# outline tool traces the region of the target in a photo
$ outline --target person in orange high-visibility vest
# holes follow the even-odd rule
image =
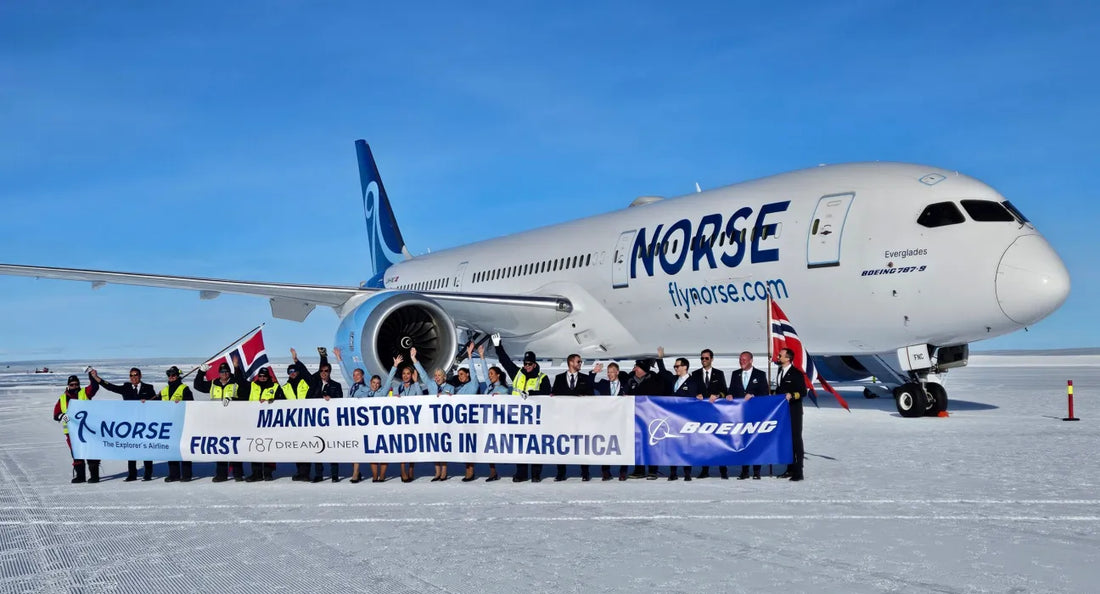
[[[68,425],[68,405],[71,400],[90,400],[98,390],[98,385],[91,374],[93,370],[89,368],[89,386],[82,388],[78,376],[70,375],[67,382],[67,388],[60,396],[54,407],[53,414],[54,421],[61,422],[71,457],[72,449]],[[87,460],[87,465],[90,472],[90,479],[86,476],[85,460],[73,458],[73,474],[72,483],[82,483],[86,482],[95,483],[99,482],[99,460]]]

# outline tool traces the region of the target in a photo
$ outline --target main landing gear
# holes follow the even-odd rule
[[[921,377],[919,381],[906,383],[894,389],[894,395],[898,412],[902,417],[938,416],[940,412],[946,411],[948,406],[948,398],[946,390],[940,383],[929,381]]]

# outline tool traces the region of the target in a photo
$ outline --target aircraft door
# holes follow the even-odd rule
[[[461,292],[462,282],[468,263],[468,261],[464,261],[459,264],[455,274],[454,280],[453,284],[455,292]]]
[[[623,288],[628,286],[629,282],[629,267],[631,255],[630,251],[633,246],[634,240],[637,230],[630,230],[622,233],[619,238],[612,259],[612,288]]]
[[[839,266],[839,260],[843,227],[852,201],[854,197],[854,193],[826,195],[820,198],[811,221],[807,243],[807,264],[808,268]]]

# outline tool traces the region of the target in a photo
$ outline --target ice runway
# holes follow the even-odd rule
[[[212,464],[195,464],[198,480],[190,483],[124,482],[125,462],[105,461],[103,483],[70,486],[69,456],[51,410],[66,376],[79,366],[59,367],[55,376],[0,373],[0,592],[469,592],[620,591],[1051,592],[1091,592],[1100,574],[1100,470],[1094,451],[1100,440],[1100,357],[1019,359],[975,356],[972,366],[948,374],[951,418],[901,419],[889,399],[867,400],[850,392],[851,415],[824,398],[822,409],[806,408],[806,482],[734,480],[580,482],[575,467],[567,482],[430,483],[431,465],[419,463],[416,483],[291,483],[292,465],[280,465],[275,483],[211,483]],[[1078,423],[1065,423],[1065,379],[1075,380]],[[105,378],[119,383],[129,364],[99,368]]]

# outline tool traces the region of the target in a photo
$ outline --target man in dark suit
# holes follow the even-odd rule
[[[721,370],[713,368],[713,352],[709,349],[705,349],[700,352],[701,368],[692,372],[691,376],[699,387],[698,399],[707,399],[713,403],[719,398],[724,397],[727,392],[727,387],[724,374]],[[698,478],[709,478],[709,466],[704,466]],[[729,474],[726,466],[719,466],[721,478],[727,479]]]
[[[792,365],[794,354],[790,348],[784,348],[779,351],[778,359],[780,366],[776,382],[776,394],[784,394],[790,406],[790,413],[793,453],[793,460],[786,472],[779,478],[788,478],[792,481],[800,481],[804,479],[803,472],[804,450],[802,436],[803,414],[802,398],[805,394],[807,389],[803,372]]]
[[[665,393],[675,396],[691,398],[699,394],[700,388],[689,373],[689,363],[687,358],[676,358],[674,365],[674,373],[663,372],[666,383],[666,389]],[[684,475],[685,481],[692,481],[692,467],[689,465],[682,468]],[[677,467],[670,465],[668,481],[677,480]],[[659,351],[659,355],[663,355],[663,349]],[[658,362],[662,362],[659,357]]]
[[[327,358],[327,350],[323,347],[318,347],[320,358],[319,371],[310,378],[310,386],[307,398],[322,398],[326,401],[336,398],[343,398],[342,384],[330,378],[332,369]],[[322,482],[324,465],[317,461],[314,465],[314,475],[312,482]],[[330,463],[330,476],[332,482],[339,482],[339,463]],[[299,368],[304,370],[304,364]]]
[[[589,396],[594,395],[593,387],[588,375],[580,373],[581,363],[581,358],[579,354],[570,354],[567,359],[567,370],[556,375],[551,390],[551,394],[557,396]],[[567,465],[558,463],[555,482],[566,481]],[[581,469],[582,481],[590,481],[590,467],[582,464]]]
[[[95,370],[89,371],[90,377],[104,389],[121,395],[124,401],[142,401],[157,399],[156,393],[152,385],[141,381],[142,375],[141,370],[135,367],[130,369],[128,383],[121,385],[114,385],[100,378]],[[150,459],[143,462],[143,481],[152,481],[153,469],[153,463]],[[131,460],[126,464],[128,468],[126,482],[131,482],[137,479],[136,461]]]
[[[606,379],[596,379],[598,374],[603,368],[602,364],[597,363],[589,374],[589,378],[597,395],[612,396],[620,396],[625,394],[622,377],[618,363],[611,361],[606,368]],[[602,481],[609,481],[613,479],[610,465],[602,465],[601,469]],[[627,474],[627,466],[620,466],[620,479],[625,481]]]
[[[739,362],[740,370],[731,373],[729,381],[729,392],[726,397],[729,400],[741,398],[747,400],[758,395],[769,395],[770,391],[767,376],[763,371],[753,367],[753,354],[747,351],[740,353]],[[749,466],[742,466],[737,480],[749,479]],[[752,465],[753,479],[760,479],[761,465]]]

